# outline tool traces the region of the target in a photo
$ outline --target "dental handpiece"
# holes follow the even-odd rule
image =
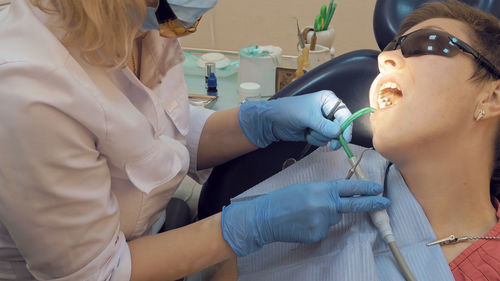
[[[407,264],[403,256],[400,251],[395,239],[392,229],[390,225],[390,220],[387,212],[384,208],[383,210],[374,211],[369,213],[371,219],[373,223],[376,227],[386,243],[387,243],[404,277],[408,281],[417,281]],[[360,166],[358,160],[356,156],[350,156],[349,161],[356,175],[359,180],[363,180],[370,181]],[[383,196],[380,193],[379,196]]]
[[[383,210],[374,211],[369,213],[371,219],[386,243],[387,243],[406,281],[417,281],[407,264],[397,245],[392,229],[390,225],[390,220],[387,211]],[[341,126],[341,133],[339,137],[341,144],[345,151],[348,157],[350,165],[352,166],[352,172],[354,172],[359,180],[364,180],[371,181],[361,168],[357,158],[349,148],[342,134],[345,129],[357,118],[366,113],[375,112],[375,109],[371,108],[363,108],[355,113],[344,122]],[[382,197],[382,194],[378,195]]]
[[[379,231],[383,238],[386,243],[394,242],[395,238],[390,225],[390,220],[386,210],[382,209],[383,210],[374,211],[369,213],[372,221]],[[349,161],[358,179],[367,181],[371,181],[366,175],[359,165],[358,160],[356,156],[349,157]],[[380,193],[379,196],[383,196]]]

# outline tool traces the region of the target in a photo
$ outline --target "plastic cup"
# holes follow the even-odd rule
[[[242,103],[251,100],[256,100],[260,99],[261,95],[261,88],[260,84],[253,82],[244,82],[239,85],[239,89],[238,90],[240,98],[240,102]]]

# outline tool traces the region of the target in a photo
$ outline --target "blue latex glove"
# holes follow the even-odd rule
[[[332,122],[324,117],[328,115],[338,99],[331,91],[324,90],[314,93],[297,96],[287,97],[266,101],[251,101],[243,103],[240,108],[238,114],[239,122],[243,132],[248,139],[255,145],[262,148],[267,146],[271,143],[278,140],[291,141],[306,141],[313,145],[322,146],[331,141],[331,146],[334,150],[340,148],[340,143],[338,139],[340,132],[340,125],[352,114],[342,102],[334,115],[334,121]],[[347,142],[351,141],[352,125],[345,130],[343,135]]]
[[[329,227],[339,222],[343,213],[370,211],[386,208],[389,204],[389,199],[375,195],[382,193],[383,187],[373,182],[354,180],[341,180],[339,181],[292,185],[272,192],[252,200],[233,203],[222,209],[222,231],[224,238],[238,256],[244,256],[258,250],[266,244],[277,241],[288,242],[313,243],[322,239],[327,234]],[[368,195],[364,196],[351,197],[354,195]]]

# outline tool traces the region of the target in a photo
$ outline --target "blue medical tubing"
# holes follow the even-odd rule
[[[388,245],[404,277],[408,281],[417,281],[407,264],[397,245],[392,229],[390,225],[390,220],[386,210],[382,210],[374,211],[369,213],[373,223],[377,228],[385,241]],[[359,165],[358,161],[348,146],[347,143],[343,137],[343,132],[354,120],[367,113],[373,113],[377,110],[370,107],[366,107],[352,114],[346,121],[341,124],[341,131],[339,138],[341,144],[349,159],[349,161],[359,180],[370,180],[363,171]]]

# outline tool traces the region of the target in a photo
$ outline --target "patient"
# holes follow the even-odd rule
[[[422,208],[438,240],[453,234],[457,237],[467,236],[494,237],[498,239],[476,239],[440,246],[456,280],[500,280],[500,231],[498,201],[492,194],[498,194],[500,187],[500,28],[499,19],[456,1],[429,3],[413,12],[405,19],[395,40],[388,45],[378,58],[380,74],[374,81],[370,90],[370,104],[378,111],[371,116],[374,146],[377,152],[391,161],[400,172],[409,190]]]
[[[500,236],[500,226],[498,222],[498,202],[492,195],[500,189],[500,133],[500,26],[499,19],[454,1],[428,4],[408,16],[402,24],[396,41],[391,42],[379,56],[379,66],[380,74],[373,83],[370,92],[371,105],[380,110],[371,116],[374,148],[397,166],[410,190],[422,207],[438,238],[443,238],[453,234],[457,236]],[[441,247],[457,280],[465,280],[466,276],[475,280],[472,276],[487,276],[486,280],[499,280],[500,240],[471,240]],[[479,251],[490,256],[491,267],[470,267],[471,257],[479,255]],[[447,46],[438,42],[447,36],[456,44]],[[395,83],[398,90],[384,89],[387,82]],[[470,45],[454,41],[454,36]]]
[[[429,4],[409,15],[402,24],[397,39],[389,44],[379,56],[379,66],[380,74],[373,83],[370,92],[371,105],[379,110],[371,118],[374,145],[377,151],[390,160],[399,168],[409,188],[424,209],[438,237],[444,237],[452,233],[463,235],[484,235],[497,224],[496,210],[497,200],[492,201],[491,194],[498,192],[500,181],[499,153],[500,103],[500,24],[498,19],[455,1]],[[443,247],[443,251],[450,262],[475,241]],[[440,44],[440,40],[446,37],[455,42],[455,36],[470,46],[456,41],[455,46]],[[385,88],[388,82],[396,84],[397,90]],[[500,249],[500,239],[497,243],[496,249]]]

